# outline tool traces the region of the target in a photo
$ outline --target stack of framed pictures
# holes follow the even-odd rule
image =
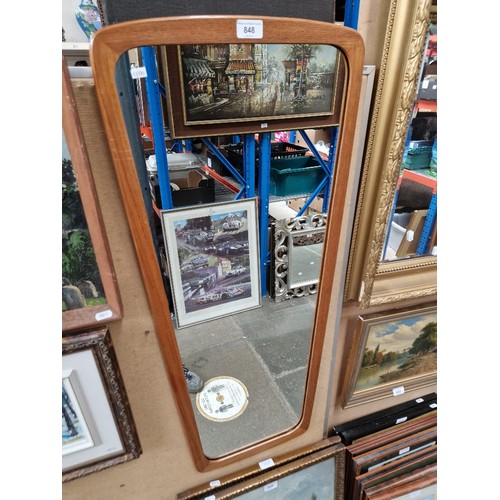
[[[238,472],[185,491],[177,495],[177,500],[184,500],[259,499],[266,498],[266,500],[292,498],[340,500],[344,500],[345,448],[337,435],[323,440],[316,444],[307,446],[288,454],[262,461],[255,465]]]
[[[333,428],[334,433],[340,436],[343,443],[347,446],[360,438],[391,427],[398,425],[435,410],[437,407],[437,393],[431,393],[426,395],[375,413],[338,425]]]
[[[91,167],[91,161],[86,146],[84,129],[94,126],[88,117],[80,118],[77,101],[67,66],[63,57],[62,66],[62,130],[62,301],[62,481],[67,482],[116,465],[138,458],[142,451],[111,337],[107,323],[123,318],[122,303]]]
[[[380,431],[358,439],[346,447],[346,461],[345,498],[356,500],[372,500],[408,498],[402,495],[412,494],[410,498],[422,498],[431,499],[436,498],[437,476],[437,409],[396,426]]]

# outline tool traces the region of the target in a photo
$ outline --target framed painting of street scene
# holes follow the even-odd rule
[[[189,137],[273,131],[332,126],[339,124],[343,89],[345,67],[341,53],[335,46],[323,44],[243,44],[191,45],[172,46],[165,49],[166,61],[167,83],[170,95],[169,118],[171,132],[174,137]]]
[[[437,308],[435,303],[415,308],[402,309],[359,317],[355,330],[343,388],[343,407],[346,408],[390,397],[401,395],[410,390],[417,390],[437,383]]]
[[[139,458],[142,451],[110,335],[107,327],[102,327],[72,335],[66,334],[62,339],[62,481],[67,482],[113,466]]]
[[[179,328],[255,308],[261,306],[260,289],[260,271],[258,247],[257,218],[257,209],[256,198],[228,202],[161,211],[162,228],[165,244],[169,276],[175,311],[176,323]]]

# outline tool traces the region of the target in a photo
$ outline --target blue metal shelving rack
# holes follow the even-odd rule
[[[205,145],[232,174],[242,187],[236,195],[235,199],[258,196],[260,205],[259,210],[259,233],[261,276],[265,277],[270,263],[268,248],[268,215],[270,192],[271,133],[260,133],[259,138],[259,172],[258,193],[255,186],[255,174],[252,167],[247,169],[247,165],[255,165],[255,134],[250,134],[243,136],[244,176],[240,174],[220,152],[216,146],[207,138],[202,139]],[[161,106],[161,95],[165,96],[165,90],[159,82],[154,47],[142,47],[141,51],[146,74],[146,94],[153,136],[153,141],[158,172],[158,180],[162,203],[161,209],[173,209],[169,178],[167,152],[165,137],[165,130]],[[298,215],[303,213],[319,193],[323,192],[323,212],[327,211],[333,173],[338,131],[338,127],[332,127],[329,155],[326,162],[321,157],[307,135],[303,130],[299,131],[311,151],[327,175],[308,198]],[[357,29],[360,0],[346,0],[344,25],[353,29]],[[191,141],[187,138],[182,145],[182,141],[174,141],[173,149],[177,152],[184,150],[191,151]],[[266,279],[262,278],[261,296],[267,295],[266,284]],[[290,131],[290,142],[295,143],[296,131]],[[233,136],[233,143],[241,142],[240,136]]]
[[[426,254],[432,251],[429,247],[431,235],[433,230],[437,215],[437,195],[438,194],[434,193],[431,199],[430,205],[428,211],[417,247],[416,252],[417,256],[418,255]]]

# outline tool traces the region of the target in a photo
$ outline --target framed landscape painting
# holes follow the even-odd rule
[[[276,466],[250,477],[243,476],[229,486],[213,489],[207,494],[195,496],[177,495],[178,499],[185,498],[219,500],[233,499],[252,500],[314,499],[319,500],[344,500],[345,459],[345,448],[343,444],[337,443],[320,450],[313,452],[282,465]]]
[[[344,408],[404,394],[406,391],[420,389],[437,383],[437,306],[433,304],[424,307],[396,310],[359,317],[355,332],[343,389],[343,404]]]
[[[308,445],[279,456],[275,456],[229,474],[221,477],[219,475],[215,481],[205,482],[198,486],[184,491],[177,495],[177,500],[202,500],[218,498],[217,492],[222,492],[230,487],[253,478],[257,478],[266,472],[291,463],[297,464],[299,460],[314,455],[318,460],[317,452],[324,450],[326,454],[320,456],[324,458],[334,455],[338,457],[338,462],[335,469],[335,474],[341,474],[341,469],[345,463],[345,453],[342,449],[342,444],[339,436],[334,436],[324,439],[312,445]]]
[[[109,244],[106,233],[86,145],[71,82],[66,64],[63,58],[62,126],[62,330],[67,331],[80,329],[119,319],[123,316],[122,303]]]
[[[176,320],[179,328],[258,307],[261,305],[260,288],[260,274],[257,225],[257,208],[256,199],[245,199],[224,203],[217,203],[180,209],[166,210],[161,212],[161,219]]]

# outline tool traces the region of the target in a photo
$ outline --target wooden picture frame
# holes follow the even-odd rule
[[[209,498],[213,500],[244,499],[260,499],[264,497],[269,500],[287,498],[287,495],[293,495],[289,498],[326,498],[334,500],[343,500],[344,496],[345,448],[341,443],[336,443],[319,450],[311,452],[287,462],[282,465],[272,466],[268,470],[264,469],[259,473],[250,477],[242,476],[225,487],[220,487],[210,491],[210,496],[187,496],[183,494],[178,495],[177,499],[205,499]]]
[[[261,307],[260,280],[260,271],[257,222],[257,204],[255,198],[169,210],[164,210],[160,212],[177,325],[180,328],[251,309]]]
[[[371,470],[354,478],[352,500],[363,500],[367,490],[373,494],[377,490],[381,491],[387,486],[389,481],[396,480],[401,480],[401,476],[405,476],[411,473],[421,472],[421,469],[437,462],[437,445],[433,445],[409,455],[407,455],[393,463],[386,464]]]
[[[433,462],[402,475],[398,477],[393,478],[364,490],[364,499],[369,500],[403,500],[407,499],[426,500],[437,500],[437,463]]]
[[[386,312],[360,316],[358,318],[348,359],[343,386],[342,407],[347,408],[363,404],[367,404],[386,398],[392,398],[413,390],[422,390],[437,383],[437,304],[393,310]]]
[[[63,336],[62,342],[63,394],[63,421],[62,434],[63,438],[62,481],[67,482],[113,466],[139,458],[142,450],[109,331],[106,327],[102,327],[76,334]]]
[[[168,99],[167,107],[170,131],[173,138],[201,137],[293,130],[299,128],[321,128],[339,125],[341,106],[344,93],[345,65],[341,52],[334,46],[323,44],[262,44],[243,39],[238,44],[194,44],[162,47],[163,61]],[[277,75],[279,71],[287,83],[280,88]],[[314,65],[320,69],[313,75],[308,69]],[[301,48],[308,53],[304,58],[297,54]],[[246,22],[259,23],[259,19]],[[237,23],[245,22],[240,18]]]
[[[62,328],[63,332],[85,328],[123,318],[123,309],[109,244],[105,231],[94,181],[67,66],[63,57],[62,66],[62,76],[63,172],[63,212],[67,200],[68,212],[63,214],[63,268],[71,270],[69,277],[63,275],[63,299]],[[92,275],[99,284],[88,279]],[[82,263],[84,257],[88,259],[84,267]],[[74,254],[75,265],[70,265]]]
[[[437,410],[434,409],[428,413],[404,422],[396,422],[389,428],[373,432],[365,436],[359,437],[346,447],[346,495],[350,498],[358,486],[358,478],[371,477],[379,467],[375,467],[370,470],[371,465],[376,465],[377,461],[375,457],[379,456],[382,450],[387,450],[392,444],[397,443],[402,444],[398,451],[402,451],[401,455],[412,450],[407,450],[407,441],[416,436],[422,436],[422,432],[428,437],[430,432],[431,440],[435,436],[434,432],[437,427]],[[386,463],[386,470],[392,466],[397,467],[405,457],[401,456],[398,460]],[[423,450],[418,450],[414,453],[407,453],[407,456],[415,456]],[[422,449],[429,451],[434,444],[430,444]],[[361,468],[368,463],[367,467]]]

